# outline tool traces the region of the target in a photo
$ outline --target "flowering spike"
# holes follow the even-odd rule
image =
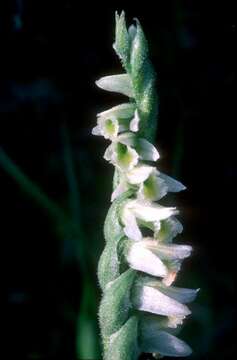
[[[104,226],[106,245],[98,264],[98,278],[103,293],[99,313],[100,324],[103,343],[103,360],[137,360],[143,352],[153,353],[155,357],[168,356],[178,357],[191,355],[192,350],[186,343],[176,337],[184,320],[192,312],[185,304],[195,300],[198,290],[170,286],[174,281],[184,259],[190,256],[192,249],[191,245],[175,244],[172,240],[183,231],[182,224],[174,217],[179,213],[175,207],[160,206],[157,202],[169,192],[178,192],[185,189],[184,185],[157,170],[155,162],[159,159],[159,153],[153,144],[155,135],[157,115],[157,97],[154,85],[155,74],[148,56],[148,46],[144,33],[138,20],[127,31],[124,11],[120,15],[116,12],[116,26],[114,48],[126,71],[125,74],[105,76],[95,83],[102,89],[120,93],[129,97],[129,101],[97,114],[97,124],[91,132],[95,135],[100,135],[111,141],[104,154],[104,159],[114,165],[115,169],[111,199],[112,203],[107,215]],[[151,233],[150,237],[143,236],[148,229]]]

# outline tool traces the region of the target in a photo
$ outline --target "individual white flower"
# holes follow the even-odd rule
[[[116,166],[122,171],[128,171],[132,169],[133,167],[137,165],[139,157],[138,153],[128,145],[125,145],[119,142],[113,142],[106,150],[104,156],[105,159],[110,162],[115,166]]]
[[[157,204],[148,203],[144,201],[136,199],[137,200],[130,200],[125,204],[121,213],[121,219],[124,226],[124,231],[128,238],[133,240],[138,241],[142,240],[142,234],[137,221],[141,221],[144,223],[148,223],[159,224],[161,220],[166,219],[173,215],[179,212],[173,207],[164,207]]]
[[[149,176],[153,169],[155,169],[154,167],[146,165],[141,165],[139,164],[133,168],[129,171],[128,171],[121,176],[120,177],[120,181],[117,187],[114,191],[111,198],[112,202],[120,193],[120,189],[122,188],[127,189],[129,188],[129,184],[134,185],[138,185],[145,181]]]
[[[194,301],[200,289],[195,289],[183,288],[171,286],[167,286],[165,285],[160,281],[155,278],[151,278],[147,276],[146,276],[142,278],[143,283],[144,283],[148,286],[150,286],[160,291],[165,295],[166,295],[183,304],[186,304]]]
[[[182,340],[179,339],[175,336],[166,331],[161,330],[159,331],[152,331],[152,328],[147,326],[145,330],[141,333],[141,348],[143,352],[157,354],[162,356],[179,357],[185,357],[191,355],[192,351],[189,345]],[[147,325],[150,325],[148,321]]]
[[[127,74],[118,74],[120,75],[115,75],[107,76],[103,77],[96,81],[96,84],[98,87],[108,91],[120,93],[132,98],[134,97],[134,94],[131,79],[129,75]]]
[[[112,141],[116,140],[119,132],[124,131],[129,129],[129,121],[133,118],[135,109],[135,103],[124,103],[102,112],[97,115],[97,125],[92,130],[92,134],[95,135],[104,136],[105,139],[109,139]]]
[[[99,117],[97,122],[97,126],[92,129],[92,133],[93,135],[104,136],[105,140],[106,139],[114,140],[117,136],[119,131],[119,125],[118,120],[114,117],[107,118],[103,117]]]
[[[142,183],[140,185],[138,192],[138,198],[151,201],[157,201],[164,197],[167,193],[168,191],[168,187],[166,183],[162,178],[158,176],[159,172],[155,169],[154,169],[146,180]]]
[[[144,139],[136,139],[132,133],[126,133],[118,136],[106,150],[104,156],[105,159],[110,162],[115,166],[119,168],[123,172],[128,172],[132,170],[138,163],[139,158],[142,160],[155,161],[158,159],[159,155],[157,151],[153,145]]]
[[[173,264],[175,261],[180,264],[183,259],[188,257],[191,253],[192,247],[187,245],[183,245],[167,244],[169,245],[159,244],[156,239],[148,238],[143,238],[145,239],[135,242],[128,242],[128,246],[126,247],[125,254],[126,259],[131,268],[155,276],[163,277],[165,282],[169,282],[170,274],[174,272],[177,268],[174,269]]]
[[[152,332],[156,332],[161,330],[165,331],[169,331],[171,334],[176,335],[180,332],[181,328],[181,326],[185,317],[183,316],[172,316],[168,317],[155,314],[147,313],[144,312],[139,314],[140,326],[142,332],[147,330],[148,326]]]
[[[139,242],[132,242],[128,248],[125,255],[128,263],[130,267],[136,270],[141,271],[145,273],[150,274],[154,276],[164,277],[168,275],[168,270],[165,264],[161,261],[159,257],[157,256],[151,251],[144,246],[143,247],[142,241],[137,241]]]
[[[175,316],[171,317],[167,317],[146,313],[141,313],[139,317],[140,341],[140,347],[143,352],[150,352],[154,355],[165,356],[182,357],[190,355],[192,351],[190,347],[183,341],[176,337],[180,331],[181,327],[180,326],[184,317],[179,317]]]
[[[185,317],[191,313],[187,306],[170,297],[166,295],[156,287],[149,286],[144,283],[140,282],[139,284],[138,281],[135,287],[134,285],[132,300],[135,308],[141,311],[144,311],[155,314],[171,317],[175,316],[180,317]]]
[[[141,138],[137,138],[134,133],[129,132],[125,132],[127,133],[120,134],[118,138],[118,141],[124,144],[132,147],[136,149],[136,150],[139,154],[141,160],[150,161],[157,161],[159,158],[159,154],[155,146],[145,139]]]
[[[144,164],[139,164],[128,172],[126,174],[127,182],[130,184],[139,186],[138,193],[138,198],[140,199],[152,201],[158,201],[168,193],[166,192],[178,192],[184,190],[185,186],[176,180],[158,171],[155,167]],[[123,177],[122,181],[124,184],[126,180]]]
[[[186,258],[190,256],[191,255],[192,247],[188,245],[174,244],[169,244],[171,243],[165,244],[161,243],[154,239],[149,237],[145,238],[140,242],[142,246],[148,249],[158,256],[159,256],[160,259],[165,260],[178,260]]]

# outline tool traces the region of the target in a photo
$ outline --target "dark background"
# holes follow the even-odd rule
[[[179,179],[187,186],[188,191],[171,198],[171,202],[179,207],[184,228],[183,241],[194,246],[193,257],[185,262],[177,283],[181,286],[202,288],[197,301],[192,305],[193,315],[187,322],[181,335],[194,349],[193,359],[232,359],[236,356],[234,327],[236,323],[235,281],[236,257],[235,243],[236,225],[234,192],[236,184],[235,152],[236,134],[234,126],[236,120],[234,96],[236,23],[233,2],[166,1],[108,4],[64,0],[50,1],[9,0],[0,2],[0,107],[1,111],[0,130],[0,195],[1,223],[0,228],[3,272],[7,282],[7,308],[2,308],[7,321],[2,329],[7,338],[7,358],[43,359],[47,358],[84,359],[97,359],[101,357],[96,313],[100,296],[96,275],[97,262],[104,245],[102,226],[109,204],[113,169],[102,158],[106,144],[103,139],[92,137],[91,130],[96,121],[96,113],[124,100],[122,96],[107,93],[95,88],[94,81],[101,76],[121,72],[121,66],[111,47],[114,37],[114,11],[125,9],[129,24],[135,16],[139,18],[149,41],[151,56],[157,75],[157,88],[159,95],[159,118],[156,144],[161,155],[158,167]],[[29,179],[22,177],[23,172]]]

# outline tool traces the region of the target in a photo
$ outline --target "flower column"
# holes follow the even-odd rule
[[[114,187],[111,199],[112,203],[105,221],[104,230],[106,245],[99,262],[98,277],[103,293],[99,314],[105,360],[136,360],[142,352],[152,353],[156,356],[188,356],[191,352],[190,347],[176,336],[184,319],[191,312],[185,304],[194,300],[197,290],[178,288],[172,286],[183,260],[189,256],[192,250],[190,246],[174,244],[173,240],[177,234],[182,233],[182,225],[175,217],[178,213],[177,208],[160,206],[157,202],[169,192],[178,192],[185,189],[182,184],[157,170],[155,163],[159,158],[159,153],[152,144],[155,135],[157,112],[157,98],[154,86],[155,76],[153,68],[148,58],[148,48],[144,34],[138,21],[127,30],[123,11],[120,16],[116,13],[116,32],[114,48],[120,58],[126,73],[119,75],[106,76],[95,82],[100,88],[126,95],[129,101],[98,114],[97,125],[91,132],[95,135],[101,135],[111,141],[103,157],[115,166]],[[150,236],[144,236],[149,231]]]

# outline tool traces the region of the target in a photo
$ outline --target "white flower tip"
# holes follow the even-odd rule
[[[101,79],[99,79],[95,81],[95,84],[99,87],[101,88],[100,83],[101,85]]]
[[[153,155],[154,161],[157,161],[160,157],[160,156],[157,150],[155,151],[154,151]]]
[[[186,186],[185,186],[180,182],[173,178],[163,173],[160,173],[160,175],[166,183],[170,192],[178,192],[186,190]]]
[[[98,136],[102,135],[101,132],[101,130],[99,126],[98,125],[96,126],[92,129],[92,135]]]

